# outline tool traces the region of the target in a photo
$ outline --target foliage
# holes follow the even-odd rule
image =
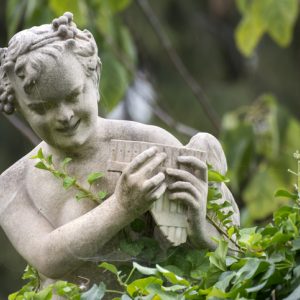
[[[88,175],[86,180],[89,185],[88,189],[81,185],[75,177],[70,175],[66,170],[67,165],[73,160],[67,157],[61,163],[59,168],[56,167],[53,162],[53,155],[45,156],[41,147],[37,154],[31,157],[31,159],[39,159],[35,166],[36,168],[48,171],[54,175],[57,178],[62,180],[63,187],[66,189],[73,187],[77,192],[76,196],[75,196],[77,200],[85,199],[89,199],[94,201],[98,204],[102,202],[102,201],[106,196],[106,192],[100,191],[95,195],[91,190],[93,183],[100,179],[104,176],[104,172],[94,172]]]
[[[228,175],[231,179],[230,186],[234,194],[236,199],[242,199],[247,204],[243,211],[247,212],[247,222],[255,220],[261,220],[269,216],[281,205],[287,202],[283,197],[274,198],[274,190],[279,187],[290,186],[294,184],[295,180],[291,175],[284,172],[279,172],[287,166],[293,164],[293,159],[290,154],[297,148],[298,141],[295,137],[300,133],[300,123],[285,111],[283,107],[279,106],[276,98],[270,94],[265,94],[261,96],[250,106],[241,107],[236,110],[226,114],[223,123],[223,130],[221,138],[224,149],[227,154],[227,158],[229,170]]]
[[[215,181],[209,182],[208,209],[215,226],[224,231],[224,236],[218,240],[218,248],[214,251],[200,250],[194,250],[184,247],[177,247],[164,262],[150,267],[146,267],[134,262],[131,270],[128,275],[118,269],[115,265],[105,262],[98,266],[113,274],[120,286],[120,290],[108,290],[103,282],[93,286],[90,290],[80,293],[80,289],[74,285],[60,281],[38,292],[34,292],[38,287],[37,275],[33,268],[28,269],[23,278],[31,281],[19,291],[11,295],[9,299],[51,299],[51,295],[55,292],[69,299],[82,299],[87,300],[102,299],[104,295],[114,294],[119,296],[114,298],[115,300],[146,299],[166,300],[171,299],[262,299],[298,299],[297,288],[300,283],[299,253],[300,249],[300,185],[300,169],[296,171],[297,183],[293,192],[280,189],[276,192],[277,196],[289,198],[289,204],[281,207],[274,213],[273,222],[263,227],[239,228],[230,225],[230,205],[226,201],[222,204],[216,205],[215,201],[221,197],[218,187],[221,176],[217,177],[213,170]],[[294,155],[297,161],[297,169],[300,165],[300,155],[297,151]]]
[[[269,34],[271,38],[281,46],[285,47],[288,46],[291,41],[293,28],[295,24],[298,13],[298,0],[236,0],[237,6],[242,15],[242,19],[236,30],[236,42],[239,49],[245,56],[250,56],[265,33]]]

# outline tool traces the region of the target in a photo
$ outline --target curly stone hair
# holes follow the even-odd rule
[[[28,95],[39,77],[42,68],[44,55],[49,56],[57,60],[65,49],[70,49],[83,67],[86,76],[91,76],[98,90],[101,67],[101,62],[98,56],[98,49],[92,34],[86,29],[82,31],[78,29],[73,21],[73,17],[72,13],[67,12],[62,16],[53,20],[51,24],[43,25],[24,30],[13,36],[9,43],[7,48],[0,48],[0,111],[10,115],[15,111],[16,101],[13,89],[7,74],[8,70],[13,70],[17,76],[22,79],[24,90]]]

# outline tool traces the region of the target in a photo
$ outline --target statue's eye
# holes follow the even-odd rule
[[[40,115],[44,115],[49,108],[48,106],[48,109],[46,104],[30,104],[29,106],[30,110],[31,110]]]

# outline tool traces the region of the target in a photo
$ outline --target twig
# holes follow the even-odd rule
[[[174,128],[179,132],[186,135],[191,137],[198,133],[198,131],[197,130],[182,123],[176,121],[165,111],[158,105],[156,104],[150,104],[152,108],[154,115],[170,127]]]
[[[21,133],[21,134],[31,142],[34,146],[38,145],[41,141],[29,127],[22,121],[18,117],[14,115],[8,116],[5,114],[1,114]]]
[[[220,130],[220,119],[216,111],[211,105],[208,100],[203,90],[199,84],[194,78],[188,70],[176,51],[172,45],[170,39],[164,31],[162,25],[149,4],[148,0],[137,0],[137,4],[146,17],[153,29],[170,59],[174,65],[178,72],[185,82],[189,87],[201,106],[211,122],[217,134]]]
[[[228,236],[228,235],[209,215],[206,216],[207,218],[211,223],[218,231],[232,242],[237,248],[237,249],[233,251],[235,251],[241,254],[245,254],[244,253],[241,249],[241,247],[236,243],[237,242]],[[233,250],[232,248],[231,250]]]

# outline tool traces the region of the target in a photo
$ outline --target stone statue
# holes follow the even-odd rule
[[[19,110],[43,142],[3,173],[0,177],[0,224],[17,251],[40,273],[43,287],[57,279],[61,279],[80,284],[83,278],[87,278],[90,285],[101,281],[103,276],[93,261],[102,259],[109,260],[109,256],[117,247],[120,231],[138,217],[145,215],[166,194],[169,202],[176,200],[180,208],[185,207],[187,237],[182,233],[173,233],[173,242],[179,244],[187,239],[197,248],[214,248],[213,236],[218,237],[219,233],[206,219],[207,171],[205,160],[221,173],[226,173],[226,160],[219,142],[211,135],[204,133],[196,134],[185,147],[173,136],[161,128],[128,121],[109,120],[98,117],[98,102],[100,98],[98,88],[100,77],[101,63],[97,53],[97,47],[91,32],[78,30],[73,22],[71,13],[66,13],[48,25],[43,25],[19,32],[11,39],[7,48],[0,49],[0,111],[9,114]],[[35,161],[30,159],[41,147],[46,155],[53,154],[53,164],[58,164],[66,157],[73,158],[68,167],[68,173],[75,174],[82,185],[86,185],[85,179],[91,171],[102,170],[106,174],[94,187],[95,191],[107,190],[106,199],[99,205],[89,200],[76,201],[74,189],[64,190],[60,181],[49,172],[35,168]],[[114,165],[112,145],[118,146],[123,143],[133,143],[131,157]],[[232,217],[233,223],[239,223],[239,211],[229,190],[222,184],[223,198],[232,202],[235,212]],[[162,227],[152,233],[163,244],[164,232]],[[171,152],[173,153],[172,163],[166,163]],[[132,151],[137,145],[142,145],[138,152]],[[173,221],[176,230],[176,217]],[[164,219],[171,219],[166,214]],[[156,217],[158,224],[161,217]]]

